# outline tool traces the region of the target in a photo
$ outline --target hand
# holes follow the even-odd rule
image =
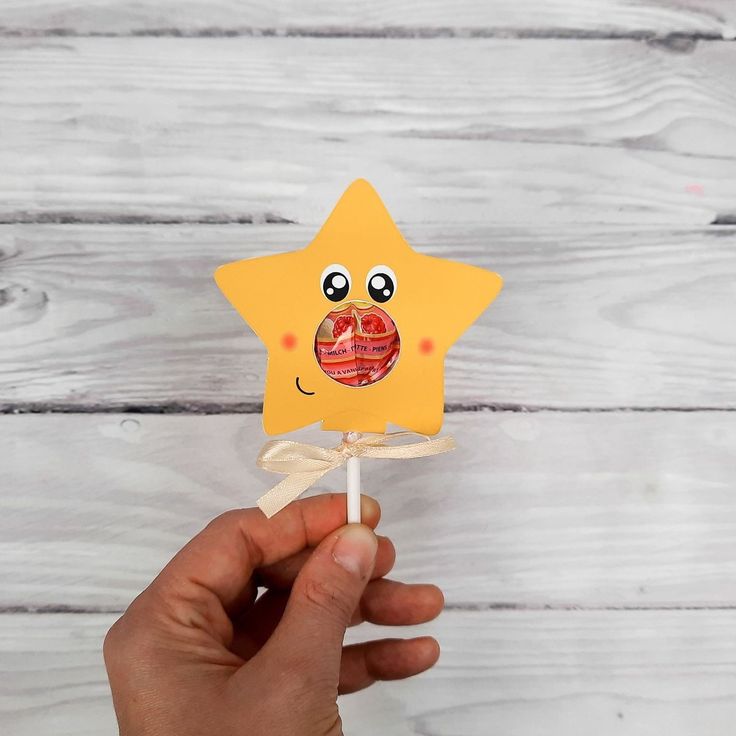
[[[217,518],[183,548],[113,626],[105,639],[104,652],[121,736],[334,736],[342,733],[336,696],[365,688],[377,680],[406,678],[433,666],[440,652],[436,641],[429,637],[381,640],[343,647],[345,629],[364,620],[383,625],[418,624],[435,618],[443,607],[442,593],[433,585],[408,585],[383,578],[393,566],[395,551],[389,539],[373,534],[381,513],[375,500],[362,496],[362,525],[344,526],[345,495],[320,495],[292,504],[269,521],[256,509],[232,511]],[[258,587],[267,591],[257,599]]]

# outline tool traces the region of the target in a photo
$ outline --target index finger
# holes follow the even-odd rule
[[[203,593],[214,594],[228,611],[237,605],[249,584],[253,571],[257,568],[275,563],[306,548],[315,546],[330,533],[346,523],[346,494],[322,494],[292,503],[269,520],[259,509],[253,508],[230,511],[216,518],[175,555],[155,580],[151,587],[189,599]],[[363,523],[375,529],[380,518],[380,505],[369,496],[361,496],[361,515]]]

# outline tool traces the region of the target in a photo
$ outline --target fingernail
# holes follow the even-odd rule
[[[361,524],[352,524],[347,526],[338,538],[333,549],[333,558],[339,565],[349,572],[362,578],[369,574],[372,569],[376,554],[378,542],[373,532],[367,527]]]

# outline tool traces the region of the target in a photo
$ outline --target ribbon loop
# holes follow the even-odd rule
[[[329,471],[334,465],[338,454],[336,450],[284,440],[268,441],[261,450],[257,459],[257,466],[269,471],[284,474],[289,474],[297,472],[315,472],[320,470]]]
[[[328,472],[345,464],[349,457],[365,457],[383,459],[406,459],[429,456],[446,452],[455,448],[455,440],[450,436],[434,438],[408,431],[391,433],[372,433],[359,436],[351,441],[342,440],[336,448],[324,448],[309,444],[285,440],[268,441],[263,447],[257,459],[257,464],[260,468],[288,476],[256,501],[259,507],[269,519],[298,497]],[[423,437],[421,442],[393,445],[388,445],[389,441],[400,437]]]

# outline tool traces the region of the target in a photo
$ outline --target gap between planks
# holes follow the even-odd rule
[[[572,27],[568,28],[456,27],[386,26],[373,28],[332,26],[324,27],[294,26],[282,28],[268,27],[216,27],[192,29],[167,28],[135,29],[121,32],[105,31],[81,31],[73,28],[51,27],[38,29],[26,28],[8,28],[0,26],[0,38],[122,38],[159,37],[182,38],[308,38],[331,39],[439,39],[443,38],[474,39],[565,40],[628,40],[639,41],[663,47],[677,53],[687,53],[700,41],[732,42],[735,38],[716,32],[672,32],[664,34],[646,30],[618,30],[613,29],[589,30]]]
[[[736,611],[736,605],[732,604],[643,605],[589,605],[567,604],[532,604],[508,602],[457,602],[446,603],[443,610],[449,612],[517,611],[522,612],[600,612],[608,611],[621,612],[683,611]],[[39,606],[17,605],[0,606],[0,615],[44,615],[65,614],[82,615],[105,614],[123,614],[126,608],[116,606],[77,606],[65,604],[46,604]]]
[[[172,226],[183,225],[200,225],[207,226],[230,225],[299,225],[296,221],[269,212],[253,214],[246,213],[230,215],[226,214],[208,215],[194,217],[108,213],[66,212],[62,211],[32,212],[21,211],[0,217],[0,225],[10,226],[15,225],[76,225],[113,226],[117,225],[132,226],[168,225]],[[729,217],[728,213],[718,217]]]
[[[0,226],[26,225],[31,226],[58,225],[107,226],[205,226],[254,225],[302,225],[299,221],[268,212],[251,214],[221,214],[190,217],[174,215],[170,216],[133,214],[49,211],[47,212],[17,212],[0,216]],[[736,225],[736,213],[725,212],[715,214],[707,226],[715,227]],[[662,221],[661,227],[671,227],[673,223]],[[397,225],[401,226],[407,224],[397,219]]]
[[[122,414],[163,415],[211,415],[258,414],[262,413],[263,405],[259,402],[250,402],[219,404],[207,402],[171,402],[156,404],[84,404],[53,402],[15,402],[4,404],[0,402],[0,415],[45,414]],[[681,413],[712,412],[736,412],[736,406],[599,406],[549,406],[506,403],[452,403],[444,405],[445,414],[489,412],[534,413],[586,413],[590,414],[617,413],[654,413],[658,412]]]

